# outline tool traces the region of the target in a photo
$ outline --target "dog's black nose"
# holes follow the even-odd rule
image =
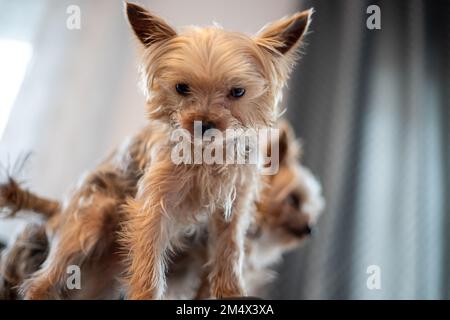
[[[202,124],[202,135],[204,135],[206,131],[211,129],[215,128],[215,127],[214,123],[210,122],[207,122]]]

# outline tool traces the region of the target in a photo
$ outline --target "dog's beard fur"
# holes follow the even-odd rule
[[[91,256],[101,257],[111,249],[111,243],[104,244],[101,237],[107,237],[109,242],[114,241],[118,219],[126,222],[121,234],[121,244],[128,257],[126,281],[129,299],[162,298],[165,288],[165,272],[168,253],[181,245],[177,238],[206,216],[211,242],[214,246],[209,252],[211,295],[217,297],[245,295],[242,277],[245,235],[261,185],[257,168],[250,165],[233,165],[222,169],[212,166],[176,166],[171,162],[169,137],[173,130],[179,128],[189,129],[195,120],[206,121],[219,130],[234,129],[258,129],[272,126],[278,114],[278,104],[281,93],[310,20],[311,11],[306,11],[280,20],[263,29],[255,38],[214,28],[190,28],[179,34],[163,21],[139,6],[127,4],[127,13],[130,24],[144,48],[144,61],[142,67],[144,88],[147,98],[147,109],[150,123],[143,133],[145,154],[137,160],[138,168],[120,155],[109,158],[82,182],[62,209],[61,219],[54,226],[56,236],[52,238],[48,257],[42,266],[22,287],[26,298],[38,299],[62,296],[56,290],[65,283],[67,264],[82,264]],[[240,98],[229,97],[232,88],[245,88],[245,95]],[[175,88],[179,83],[188,85],[188,94],[179,94]],[[123,219],[117,214],[128,196]],[[134,151],[127,148],[121,151],[127,156]],[[112,223],[104,228],[104,221]]]

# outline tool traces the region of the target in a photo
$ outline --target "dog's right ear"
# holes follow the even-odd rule
[[[159,42],[168,40],[176,36],[176,31],[160,18],[152,14],[145,9],[135,4],[125,2],[126,13],[129,22],[135,34],[142,44],[147,47]]]

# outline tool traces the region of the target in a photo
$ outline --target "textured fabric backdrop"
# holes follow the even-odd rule
[[[320,177],[324,187],[327,209],[320,222],[317,236],[302,249],[289,255],[279,270],[281,277],[273,287],[270,295],[277,298],[308,299],[379,299],[450,298],[450,211],[449,207],[450,123],[450,1],[305,1],[303,7],[315,6],[316,11],[304,56],[292,80],[288,102],[288,116],[295,124],[298,133],[305,141],[305,162]],[[366,29],[366,7],[376,3],[381,9],[381,30]],[[371,265],[378,265],[381,271],[381,290],[368,290],[366,269]]]

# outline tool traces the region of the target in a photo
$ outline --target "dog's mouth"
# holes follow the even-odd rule
[[[295,227],[287,225],[285,228],[288,233],[296,238],[301,239],[306,237],[310,237],[313,233],[313,227],[307,224],[306,225],[299,227]]]
[[[193,142],[205,144],[215,144],[219,145],[233,142],[238,143],[241,141],[238,139],[245,135],[246,131],[240,127],[226,127],[221,123],[205,120],[207,121],[196,121],[193,123],[180,123],[180,126],[177,128],[184,130],[188,134],[187,138]]]

